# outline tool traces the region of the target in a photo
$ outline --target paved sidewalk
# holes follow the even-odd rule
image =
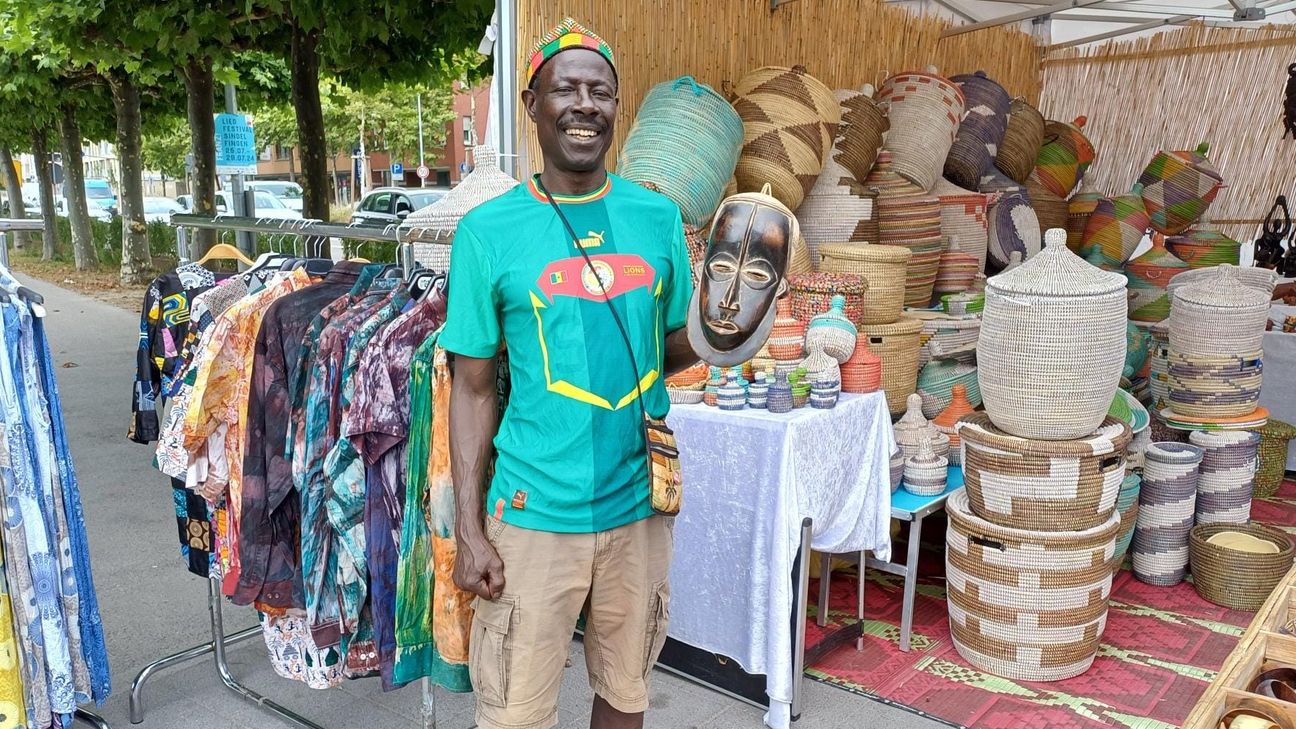
[[[117,729],[127,728],[129,685],[140,668],[157,658],[204,642],[208,631],[206,582],[186,572],[180,562],[170,485],[151,465],[152,449],[126,440],[138,323],[138,316],[35,279],[26,280],[47,299],[48,327],[85,508],[95,576],[112,666],[114,694],[98,711]],[[332,691],[314,691],[274,675],[258,637],[228,650],[233,674],[252,688],[327,728],[412,729],[418,727],[419,693],[417,685],[384,695],[376,679],[348,683]],[[161,672],[146,685],[144,729],[276,729],[289,726],[234,695],[221,685],[209,657]],[[655,673],[647,726],[654,729],[760,729],[762,711],[659,671]],[[796,729],[888,729],[942,726],[912,714],[808,680],[805,712]],[[573,644],[573,667],[564,678],[559,727],[576,729],[587,726],[591,692],[585,679],[580,644]],[[473,726],[471,697],[437,692],[439,729],[468,729]],[[226,604],[224,615],[229,633],[256,623],[251,610]]]

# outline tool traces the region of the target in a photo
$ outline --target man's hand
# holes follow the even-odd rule
[[[453,578],[457,587],[488,600],[496,600],[504,591],[504,566],[496,550],[480,532],[477,536],[468,538],[457,536],[457,552],[453,572]]]

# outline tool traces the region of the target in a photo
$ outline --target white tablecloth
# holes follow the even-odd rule
[[[872,550],[879,559],[889,559],[889,456],[895,443],[885,399],[881,392],[864,395],[845,395],[833,410],[802,409],[778,416],[761,409],[727,412],[702,405],[674,406],[667,421],[676,432],[685,482],[684,501],[675,529],[670,636],[689,645],[732,658],[747,672],[766,675],[771,707],[765,721],[776,729],[789,727],[794,679],[791,616],[795,591],[791,576],[804,516],[813,518],[813,549],[837,553]]]
[[[1263,342],[1263,374],[1260,404],[1269,410],[1271,417],[1289,423],[1296,424],[1296,334],[1277,331],[1270,331],[1265,334]],[[1289,447],[1288,452],[1287,470],[1296,470],[1296,447]]]

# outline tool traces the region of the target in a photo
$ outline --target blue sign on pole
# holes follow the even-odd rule
[[[215,116],[216,174],[221,175],[242,174],[249,175],[257,173],[257,151],[252,124],[247,117],[241,114],[222,113]]]
[[[393,162],[390,167],[390,171],[393,178],[403,177],[404,173],[404,167],[402,162]]]

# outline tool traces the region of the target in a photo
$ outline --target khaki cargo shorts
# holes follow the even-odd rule
[[[475,600],[470,645],[469,669],[477,700],[477,722],[479,729],[549,729],[557,724],[557,698],[578,616],[586,615],[584,649],[591,688],[619,712],[636,713],[647,710],[649,675],[666,639],[669,608],[669,568],[672,555],[674,518],[655,516],[608,531],[591,534],[565,534],[535,531],[508,525],[487,516],[486,534],[504,562],[505,588],[499,600]]]

